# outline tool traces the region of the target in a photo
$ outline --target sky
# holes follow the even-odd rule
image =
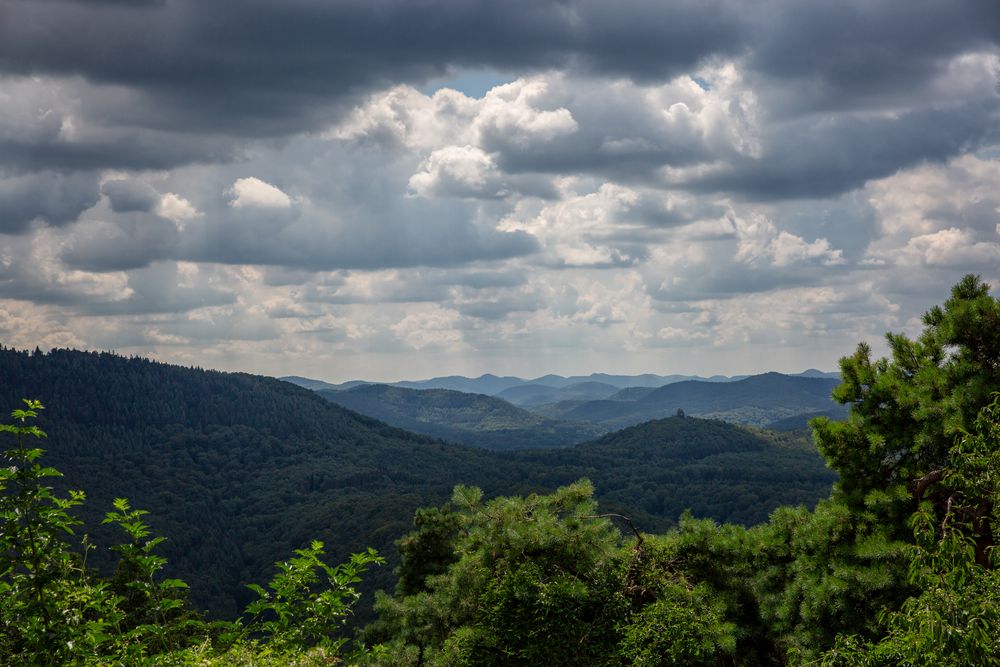
[[[340,381],[413,379],[447,374],[716,373],[831,369],[862,340],[884,353],[884,332],[918,333],[921,313],[948,297],[949,287],[970,271],[1000,286],[1000,3],[987,0],[418,0],[0,0],[0,342],[8,346],[113,350],[187,365]]]

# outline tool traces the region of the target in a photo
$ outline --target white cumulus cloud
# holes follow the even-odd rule
[[[977,240],[971,231],[952,227],[932,233],[912,238],[902,250],[901,264],[920,264],[931,267],[966,268],[1000,265],[1000,243]]]
[[[230,197],[230,206],[236,208],[251,207],[274,208],[289,208],[292,202],[289,196],[280,189],[273,185],[255,177],[238,178],[228,190],[224,193]]]
[[[751,264],[765,262],[777,267],[784,267],[806,263],[819,263],[825,265],[838,265],[846,263],[841,250],[831,248],[828,240],[822,237],[809,243],[801,237],[784,230],[779,231],[773,223],[761,214],[752,214],[749,219],[733,218],[739,240],[736,259]]]
[[[508,192],[502,182],[502,176],[497,170],[493,159],[479,147],[468,146],[450,146],[436,150],[422,163],[420,170],[409,179],[409,188],[418,195],[426,197],[446,196],[492,198],[505,196]]]

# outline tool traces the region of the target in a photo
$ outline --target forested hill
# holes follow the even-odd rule
[[[85,510],[91,520],[101,518],[114,497],[127,496],[135,506],[151,510],[150,524],[169,539],[164,548],[172,572],[190,582],[197,604],[231,616],[245,603],[241,583],[262,580],[273,564],[314,538],[326,541],[339,559],[369,544],[386,549],[407,526],[414,508],[447,497],[453,481],[438,479],[443,465],[457,477],[473,477],[482,467],[475,453],[397,429],[329,403],[312,392],[271,378],[185,368],[108,354],[58,350],[42,355],[0,351],[0,399],[6,412],[20,405],[21,397],[41,398],[46,407],[38,423],[49,434],[45,462],[64,472],[69,487],[82,489],[89,495]]]
[[[671,384],[652,390],[627,389],[604,400],[570,403],[546,411],[548,415],[570,420],[586,420],[612,428],[621,428],[674,414],[679,408],[687,414],[761,426],[800,414],[833,410],[840,407],[831,398],[832,391],[840,381],[828,378],[790,376],[771,372],[725,383],[713,383],[693,380]]]
[[[269,378],[185,368],[109,354],[59,350],[40,355],[0,349],[0,410],[19,408],[21,397],[38,398],[46,405],[38,424],[49,433],[44,461],[65,473],[63,484],[87,492],[84,515],[93,541],[107,546],[121,541],[97,525],[115,497],[128,497],[135,507],[147,509],[154,531],[169,538],[160,549],[170,561],[167,572],[190,583],[194,606],[232,617],[252,595],[242,585],[268,579],[274,564],[315,538],[327,543],[333,561],[371,545],[391,559],[396,555],[393,541],[409,529],[415,508],[443,503],[456,483],[479,485],[487,495],[548,491],[587,475],[593,479],[603,509],[631,514],[645,530],[663,530],[687,507],[697,515],[744,522],[761,521],[777,504],[811,503],[828,493],[832,477],[812,447],[777,436],[751,433],[734,426],[693,419],[672,419],[576,448],[503,453],[452,445],[403,431],[334,405],[312,392]],[[367,586],[392,588],[391,563],[366,577]],[[100,551],[89,562],[101,563]]]
[[[571,478],[589,477],[600,492],[603,507],[639,516],[676,518],[684,509],[692,508],[697,516],[722,517],[731,522],[750,525],[766,521],[771,509],[779,505],[811,504],[828,493],[836,475],[823,465],[812,442],[800,434],[754,430],[715,420],[675,417],[642,423],[575,447],[570,453],[555,449],[513,453],[512,458],[530,465],[541,479],[565,484]]]
[[[522,407],[542,405],[569,400],[598,400],[606,398],[620,391],[619,387],[606,383],[590,381],[586,381],[559,387],[552,387],[540,384],[527,384],[517,387],[513,387],[497,394],[497,397]]]
[[[518,449],[563,447],[591,439],[607,430],[592,424],[554,420],[536,415],[500,399],[481,394],[473,394],[443,389],[417,390],[374,384],[360,386],[341,391],[325,389],[316,391],[323,397],[342,406],[408,430],[464,444],[493,449]]]

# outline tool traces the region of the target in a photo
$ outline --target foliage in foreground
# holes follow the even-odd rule
[[[450,533],[454,561],[440,574],[427,575],[418,589],[410,568],[419,565],[404,556],[400,576],[410,593],[392,598],[381,593],[375,605],[382,618],[366,630],[366,640],[382,643],[374,663],[390,665],[571,665],[626,664],[649,665],[713,665],[716,656],[733,650],[734,627],[722,619],[723,607],[709,596],[708,588],[692,584],[676,567],[671,550],[654,538],[639,537],[626,541],[606,516],[598,515],[591,484],[583,480],[545,496],[498,498],[485,503],[478,489],[457,487],[449,509],[440,511],[458,527]],[[410,536],[403,544],[440,540],[440,520]]]
[[[950,493],[943,515],[936,512],[932,502],[924,501],[910,519],[915,540],[910,567],[910,580],[919,592],[906,600],[898,610],[882,612],[879,620],[886,633],[878,641],[864,642],[853,636],[840,637],[835,647],[825,656],[824,665],[878,666],[885,665],[919,665],[932,655],[936,665],[1000,665],[1000,554],[992,547],[1000,515],[1000,394],[993,403],[980,411],[974,432],[964,434],[949,452],[949,466],[940,480]],[[988,534],[990,545],[985,548],[986,561],[982,562],[982,538]]]
[[[185,582],[160,576],[166,560],[154,552],[164,538],[151,536],[142,510],[133,509],[125,499],[116,499],[103,522],[121,528],[128,540],[110,549],[119,556],[113,577],[103,577],[86,565],[87,555],[96,548],[84,533],[76,550],[70,542],[81,524],[72,511],[85,501],[82,492],[72,490],[66,498],[55,494],[45,481],[61,473],[38,463],[44,451],[30,442],[46,434],[31,422],[43,407],[38,401],[26,401],[26,408],[13,411],[14,424],[0,424],[0,431],[14,436],[14,447],[3,452],[4,467],[0,469],[0,661],[4,664],[49,665],[73,664],[326,665],[346,651],[342,628],[359,596],[354,587],[368,566],[383,562],[373,551],[353,555],[348,562],[334,567],[324,562],[324,544],[316,541],[287,561],[277,564],[278,572],[266,587],[250,586],[259,598],[248,605],[244,618],[229,622],[206,623],[186,608]]]

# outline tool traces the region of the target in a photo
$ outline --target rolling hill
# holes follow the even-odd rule
[[[501,392],[495,396],[521,407],[536,406],[570,400],[594,400],[606,398],[621,391],[617,386],[601,382],[586,381],[567,385],[562,387],[557,387],[534,383],[512,387]]]
[[[611,428],[621,428],[675,414],[679,409],[690,415],[754,425],[765,425],[797,415],[835,410],[838,406],[830,397],[839,380],[821,377],[789,376],[777,373],[766,373],[731,382],[719,383],[687,381],[670,384],[654,390],[630,388],[617,393],[604,400],[567,402],[556,406],[545,406],[544,413],[548,417],[579,421],[588,421]]]
[[[543,447],[566,447],[595,437],[608,430],[592,424],[552,420],[529,412],[498,398],[443,389],[416,390],[375,384],[358,386],[344,391],[324,389],[318,391],[319,395],[339,405],[404,429],[458,443],[491,449],[525,449]]]
[[[514,460],[532,465],[542,477],[553,468],[564,477],[566,467],[572,467],[571,477],[589,477],[600,491],[603,506],[621,507],[634,517],[675,517],[679,507],[713,508],[709,513],[697,508],[695,514],[701,516],[727,516],[729,521],[750,525],[764,521],[780,495],[782,504],[812,504],[816,497],[825,495],[836,476],[824,465],[817,465],[817,453],[810,439],[791,433],[781,434],[743,427],[715,420],[672,417],[645,423],[608,434],[596,440],[573,448],[571,457],[556,449],[512,453]]]
[[[816,417],[825,417],[829,419],[837,421],[845,419],[848,415],[848,411],[847,406],[837,406],[835,409],[804,413],[781,419],[767,424],[766,428],[775,431],[792,431],[796,430],[805,431],[809,429],[809,421]]]

